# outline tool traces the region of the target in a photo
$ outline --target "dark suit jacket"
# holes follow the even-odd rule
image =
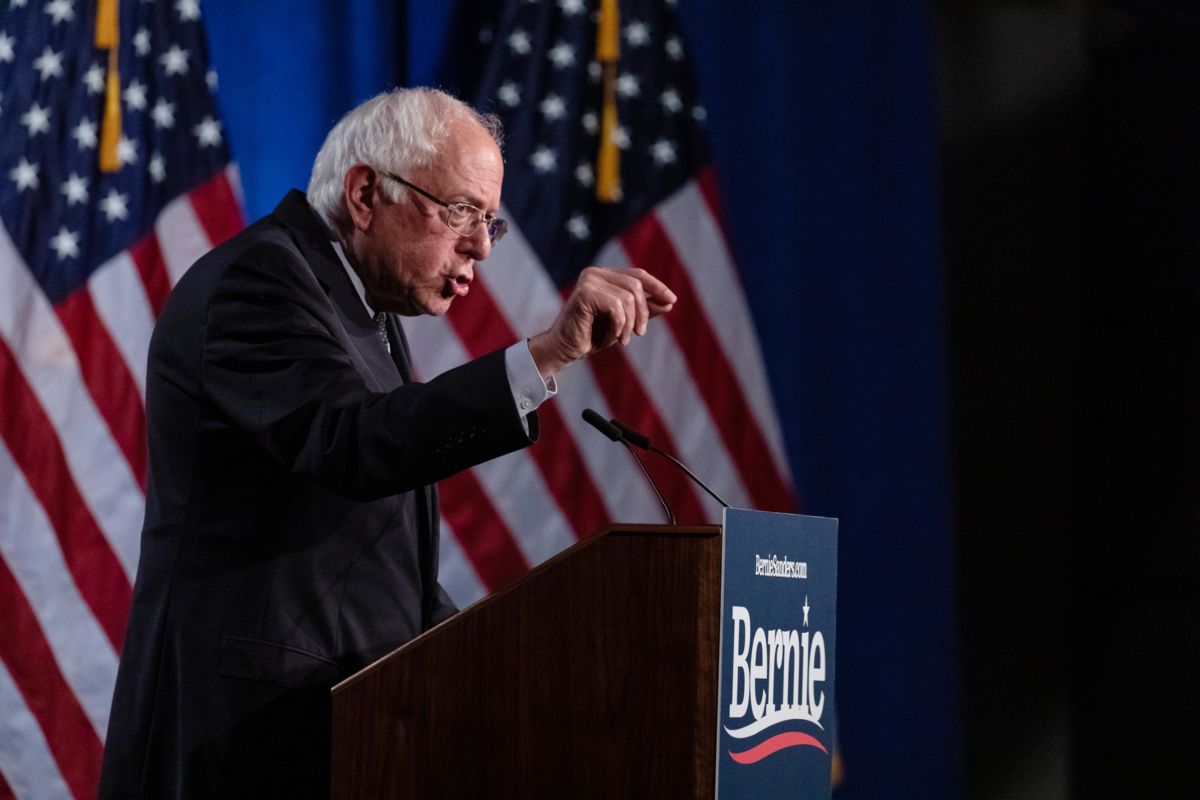
[[[501,351],[484,357],[423,384],[411,383],[402,330],[390,321],[394,355],[390,356],[331,246],[327,230],[299,192],[291,192],[273,213],[201,259],[172,292],[151,341],[147,395],[150,473],[139,569],[108,730],[100,797],[319,797],[328,793],[329,687],[454,611],[437,582],[437,504],[430,483],[530,443],[511,396]]]

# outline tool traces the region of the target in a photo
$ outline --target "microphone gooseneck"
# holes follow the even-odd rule
[[[638,447],[653,452],[675,464],[681,470],[693,481],[724,507],[728,508],[731,505],[718,495],[677,458],[654,446],[649,438],[615,419],[610,420],[611,426],[619,432],[623,440]]]
[[[641,458],[626,439],[622,431],[589,407],[581,413],[583,420],[607,437],[624,445],[634,458],[646,479],[652,487],[664,509],[668,523],[672,525],[676,524],[676,519],[672,509],[657,485],[648,472]]]

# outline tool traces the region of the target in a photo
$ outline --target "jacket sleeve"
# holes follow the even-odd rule
[[[285,467],[355,500],[371,500],[431,483],[481,462],[530,444],[512,399],[500,350],[423,383],[410,383],[384,394],[368,389],[335,329],[339,323],[328,296],[297,252],[277,243],[262,243],[247,249],[227,267],[217,285],[209,309],[202,355],[202,392],[225,423],[249,435]]]

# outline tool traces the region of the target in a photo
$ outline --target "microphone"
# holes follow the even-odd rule
[[[654,446],[649,438],[615,419],[610,419],[611,426],[618,431],[624,441],[645,450],[653,452],[667,459],[683,471],[693,481],[724,507],[729,508],[730,504],[725,501],[710,488],[685,465],[678,459]]]
[[[664,509],[669,525],[675,525],[676,521],[673,511],[645,467],[640,457],[625,438],[622,431],[615,424],[611,423],[591,408],[586,408],[582,413],[582,419],[613,441],[617,441],[624,445],[636,461],[646,479],[654,490]]]

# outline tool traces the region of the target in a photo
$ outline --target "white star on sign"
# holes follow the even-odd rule
[[[640,93],[640,87],[637,77],[627,73],[622,75],[618,78],[617,85],[617,91],[620,96],[627,98],[637,97]]]
[[[193,21],[199,19],[200,13],[198,0],[180,0],[174,5],[179,14],[181,21]]]
[[[39,185],[38,174],[38,165],[29,163],[23,156],[17,166],[10,171],[9,175],[16,183],[18,192],[28,188],[36,189]]]
[[[91,122],[88,118],[84,117],[73,130],[71,135],[77,142],[78,146],[82,149],[92,149],[96,147],[97,143],[97,128],[95,123]]]
[[[40,74],[40,78],[43,82],[50,77],[62,77],[62,58],[61,54],[53,52],[49,46],[47,46],[40,57],[34,60],[33,64],[35,68]]]
[[[804,605],[802,606],[803,614],[803,623],[804,627],[808,627],[809,623],[809,614],[810,608],[807,595],[805,597]]]
[[[148,170],[152,180],[156,183],[162,183],[165,179],[165,165],[164,160],[161,154],[156,152],[152,156],[148,164]]]
[[[566,112],[566,107],[562,98],[554,94],[549,94],[539,105],[539,109],[546,120],[552,122],[562,118]]]
[[[88,180],[72,172],[67,181],[62,184],[61,189],[62,193],[66,196],[69,207],[79,203],[86,203],[88,198],[88,189],[87,191]]]
[[[500,86],[497,92],[498,99],[508,107],[514,107],[520,103],[520,88],[514,83],[510,81]]]
[[[13,43],[13,39],[8,36],[6,32],[0,32],[0,62],[10,62],[14,59]]]
[[[47,109],[42,108],[34,101],[28,112],[21,116],[21,124],[27,126],[28,130],[28,135],[32,137],[38,134],[49,130],[49,117]]]
[[[568,231],[573,238],[581,240],[588,238],[590,234],[587,218],[581,214],[575,214],[567,221],[566,226]]]
[[[668,140],[660,139],[649,149],[655,162],[660,165],[665,165],[675,162],[677,158],[674,144]]]
[[[157,129],[172,129],[175,123],[174,113],[175,107],[173,103],[170,103],[160,98],[156,103],[151,112],[151,116]]]
[[[105,76],[104,69],[98,64],[94,64],[84,73],[84,82],[87,86],[89,95],[98,93],[104,91],[105,85]]]
[[[148,30],[143,27],[138,30],[133,38],[133,41],[136,53],[140,56],[144,56],[148,54],[151,48],[150,36]]]
[[[145,109],[147,101],[146,96],[146,87],[135,78],[127,87],[123,95],[124,100],[129,108],[140,111]]]
[[[65,226],[61,226],[57,235],[50,240],[50,247],[55,250],[60,261],[66,258],[77,258],[79,254],[78,243],[78,234],[71,232]]]
[[[673,87],[668,87],[660,96],[659,100],[665,111],[669,113],[675,113],[681,110],[683,106],[681,99],[677,91]]]
[[[222,141],[221,130],[222,124],[218,121],[214,120],[210,115],[206,115],[199,125],[193,126],[193,133],[197,137],[200,147],[215,146],[220,145]]]
[[[74,12],[71,0],[51,0],[46,6],[44,10],[47,14],[51,15],[53,23],[56,24],[66,21],[67,22],[74,20]]]
[[[509,37],[507,41],[510,48],[515,53],[519,55],[524,55],[530,52],[531,48],[531,43],[528,35],[523,29],[516,29]]]
[[[649,43],[650,39],[648,27],[644,23],[635,21],[626,27],[624,31],[624,36],[627,44],[633,47],[639,47],[644,46]]]
[[[101,210],[109,223],[119,220],[125,220],[128,216],[127,197],[119,193],[114,189],[110,189],[109,193],[99,204]]]
[[[187,74],[189,68],[188,63],[189,52],[180,48],[177,44],[173,46],[159,58],[159,62],[163,65],[166,75],[183,75]]]
[[[574,174],[575,178],[581,186],[588,187],[592,186],[594,181],[594,176],[592,166],[587,162],[581,162],[576,168]]]
[[[557,158],[554,152],[543,145],[531,154],[530,160],[536,171],[543,174],[552,171],[556,166]]]
[[[118,161],[121,166],[137,163],[138,158],[137,149],[137,141],[128,139],[123,134],[118,141],[117,150],[117,155]]]
[[[559,41],[555,46],[548,51],[548,58],[554,64],[556,68],[562,69],[573,65],[576,61],[575,53],[573,48],[565,42]]]

